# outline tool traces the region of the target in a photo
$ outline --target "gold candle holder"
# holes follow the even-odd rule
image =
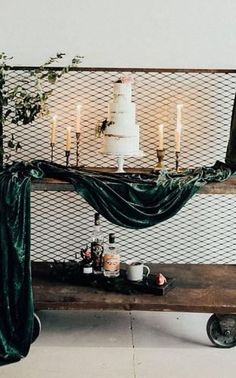
[[[65,150],[66,163],[66,167],[70,166],[69,165],[70,155],[70,150]]]
[[[180,172],[179,164],[180,156],[180,151],[176,151],[175,153],[176,161],[175,159],[176,165],[176,172]]]
[[[54,160],[54,149],[55,143],[50,143],[51,151],[51,155],[50,153],[51,157],[51,164]]]
[[[164,163],[165,149],[162,150],[158,149],[157,148],[157,153],[158,163],[155,165],[154,170],[160,170],[164,168]]]
[[[81,134],[80,132],[76,132],[76,167],[78,167],[80,154],[79,153],[80,136]]]

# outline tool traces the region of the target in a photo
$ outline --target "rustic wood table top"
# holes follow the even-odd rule
[[[34,300],[36,309],[75,309],[130,310],[163,311],[202,312],[213,313],[236,313],[236,265],[178,264],[149,264],[152,274],[160,272],[169,277],[174,277],[176,280],[176,287],[170,290],[166,295],[162,296],[146,293],[124,294],[109,292],[100,289],[75,285],[57,281],[51,279],[50,267],[49,263],[40,263],[32,262]]]
[[[202,187],[199,193],[202,194],[236,194],[236,176],[233,176],[228,179],[224,181],[220,182],[215,182],[209,183]],[[63,181],[50,178],[46,178],[39,180],[33,180],[32,185],[32,190],[47,191],[73,191],[74,189],[73,184]],[[151,168],[134,168],[132,169],[126,169],[127,173],[151,173]],[[111,172],[115,173],[115,169],[109,168],[91,168],[87,167],[86,171]]]

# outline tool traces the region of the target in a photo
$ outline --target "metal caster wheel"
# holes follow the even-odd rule
[[[38,337],[41,332],[41,322],[37,314],[35,313],[33,314],[34,318],[33,327],[32,339],[31,343],[33,343]]]
[[[209,338],[214,345],[218,347],[225,348],[230,348],[236,346],[236,316],[234,315],[220,315],[213,314],[209,319],[207,323],[207,334]]]

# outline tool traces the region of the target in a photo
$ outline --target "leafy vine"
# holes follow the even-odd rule
[[[50,57],[45,63],[36,68],[29,70],[29,76],[19,75],[19,79],[16,85],[12,88],[8,83],[9,71],[15,68],[11,66],[10,62],[12,58],[7,56],[4,52],[0,52],[0,165],[3,166],[3,155],[8,160],[11,154],[4,151],[4,139],[7,137],[4,134],[4,126],[7,121],[12,125],[11,137],[7,142],[7,146],[11,149],[17,150],[22,147],[21,143],[15,140],[14,131],[14,125],[22,125],[24,126],[32,123],[37,116],[46,116],[49,112],[47,100],[53,91],[53,86],[59,78],[60,78],[72,68],[77,66],[81,62],[82,58],[81,56],[75,56],[72,60],[70,65],[55,69],[55,64],[59,62],[64,57],[65,53],[57,53],[55,57]]]

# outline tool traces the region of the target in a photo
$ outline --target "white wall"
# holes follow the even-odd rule
[[[148,67],[236,68],[236,0],[103,0],[0,0],[0,49],[15,57],[14,63],[28,65],[39,64],[58,51],[66,51],[68,59],[76,54],[85,55],[83,66]],[[202,259],[208,263],[209,249],[205,255],[205,237],[202,233],[205,226],[205,221],[200,221],[198,216],[198,230],[194,224],[194,234],[189,227],[189,237],[186,236],[186,230],[188,222],[179,225],[185,229],[185,243],[189,242],[182,255],[182,262],[191,257],[195,258],[200,248],[200,244],[192,249],[192,241],[193,235],[202,235]],[[170,223],[161,235],[162,224],[158,229],[157,235],[159,252],[158,259],[162,257],[162,249],[166,255],[166,236],[170,229]],[[215,226],[213,236],[213,245],[218,239],[219,231]],[[173,233],[172,238],[176,237],[176,250],[179,251],[179,233]],[[219,210],[212,202],[211,207],[212,217]],[[153,254],[153,246],[150,242],[148,247]],[[37,239],[33,240],[33,248],[37,243]],[[40,231],[41,218],[39,218],[38,226]],[[178,226],[173,225],[173,229],[178,231]],[[87,211],[83,213],[88,220]],[[76,241],[73,233],[72,242]],[[177,216],[172,222],[178,221]],[[192,216],[196,218],[193,209]],[[91,136],[95,134],[93,128]],[[93,218],[91,212],[89,220]],[[93,123],[88,124],[94,128]]]
[[[1,21],[0,26],[0,49],[15,57],[15,64],[39,64],[58,51],[66,52],[68,58],[76,54],[85,55],[83,66],[160,67],[188,67],[235,68],[236,46],[236,0],[104,0],[0,0]]]

